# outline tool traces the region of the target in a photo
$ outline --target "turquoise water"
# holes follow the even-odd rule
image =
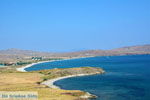
[[[85,66],[102,67],[106,72],[105,74],[101,75],[84,76],[78,77],[69,78],[58,81],[54,84],[59,86],[63,89],[76,90],[74,89],[80,90],[87,91],[98,96],[98,98],[92,100],[150,100],[150,55],[134,55],[130,56],[120,56],[102,57],[98,57],[86,58],[67,60],[61,61],[51,62],[35,65],[31,67],[26,69],[27,71],[36,70],[46,69],[57,68],[63,68],[76,67]]]
[[[4,65],[0,65],[0,67],[6,67]]]

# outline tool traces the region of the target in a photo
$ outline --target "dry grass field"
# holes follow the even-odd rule
[[[68,90],[54,89],[49,88],[46,86],[38,84],[38,82],[42,81],[43,74],[37,73],[32,73],[26,72],[28,73],[13,72],[15,73],[0,73],[0,91],[31,91],[38,92],[38,100],[78,100],[78,96],[83,95],[81,94],[85,93],[77,90],[73,91]]]

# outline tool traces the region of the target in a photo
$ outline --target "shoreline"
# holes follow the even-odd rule
[[[78,58],[74,57],[76,58],[68,58],[60,60],[55,60],[43,61],[35,62],[37,63],[32,63],[22,67],[16,68],[17,71],[22,72],[27,72],[25,69],[33,66],[34,65],[42,63],[51,62],[57,61],[68,60],[75,59],[86,58],[88,57],[78,57],[80,58],[76,57]]]
[[[62,88],[53,84],[56,82],[56,81],[68,78],[81,76],[85,76],[98,74],[100,73],[91,73],[89,74],[83,74],[69,75],[65,76],[52,79],[50,79],[41,83],[42,84],[48,86],[49,88],[60,89]],[[104,73],[104,72],[103,71],[103,73]]]
[[[23,72],[27,72],[25,69],[33,66],[34,65],[42,63],[50,62],[57,61],[59,60],[51,60],[49,61],[42,61],[34,63],[29,64],[25,66],[18,68],[15,69],[18,71]]]
[[[42,85],[45,85],[48,86],[49,88],[52,88],[52,89],[62,89],[61,87],[54,85],[55,82],[63,79],[66,79],[66,78],[71,78],[71,77],[88,76],[88,75],[96,75],[96,74],[101,74],[97,72],[97,73],[90,73],[90,74],[76,74],[76,75],[68,75],[63,77],[53,78],[53,79],[50,79],[41,83]],[[93,94],[91,94],[92,93],[86,92],[86,91],[82,91],[83,92],[86,94],[79,96],[79,98],[83,99],[88,100],[92,98],[97,98],[97,96]],[[102,72],[103,73],[106,71]],[[81,90],[80,90],[81,91]]]
[[[62,89],[58,86],[54,85],[55,82],[59,80],[73,77],[84,76],[93,75],[98,74],[100,73],[91,73],[89,74],[83,74],[69,75],[63,77],[53,78],[55,79],[50,79],[41,83],[42,84],[47,86],[51,88]],[[60,60],[52,60],[48,61],[41,61],[36,63],[32,63],[25,66],[24,67],[16,68],[17,71],[24,72],[29,72],[24,69],[34,66],[32,65],[34,65],[42,63],[51,62],[58,61],[62,61]],[[66,59],[62,59],[65,60],[78,59],[80,58],[68,58]],[[79,57],[82,58],[88,58],[86,57]],[[106,71],[102,72],[103,73]]]
[[[53,84],[56,82],[56,81],[68,78],[82,76],[86,76],[90,75],[101,74],[99,72],[95,72],[95,73],[86,74],[82,74],[70,75],[65,76],[56,78],[50,79],[41,83],[43,85],[45,85],[49,87],[49,88],[56,89],[60,89],[62,88]],[[43,61],[35,63],[32,63],[25,66],[24,67],[16,68],[17,71],[24,72],[29,72],[25,70],[26,68],[31,67],[34,65],[47,62],[60,61],[62,60],[52,60],[50,61]],[[78,97],[82,99],[89,100],[91,98],[97,98],[97,96],[85,91],[81,91],[84,92],[84,93],[85,94]],[[63,59],[63,60],[78,59],[80,58],[69,58],[67,59]],[[82,58],[88,58],[86,57],[79,57]],[[106,71],[102,72],[103,73]]]

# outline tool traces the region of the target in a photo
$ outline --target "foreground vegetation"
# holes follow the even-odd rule
[[[58,69],[46,70],[30,72],[18,72],[13,68],[8,68],[10,67],[6,68],[1,68],[0,71],[0,91],[37,91],[38,93],[38,100],[86,100],[79,97],[82,96],[86,93],[85,92],[77,90],[68,90],[56,89],[48,88],[47,86],[39,84],[42,82],[46,80],[54,78],[68,75],[73,74],[82,73],[90,73],[90,69],[92,73],[97,70],[102,71],[102,69],[87,67],[77,68],[73,68],[65,69],[67,68],[62,69]]]

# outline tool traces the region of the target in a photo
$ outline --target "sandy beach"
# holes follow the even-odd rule
[[[59,61],[61,60],[51,60],[49,61],[42,61],[35,63],[29,64],[25,66],[18,68],[15,69],[18,71],[23,72],[27,72],[25,69],[34,65],[47,62]],[[74,59],[83,58],[87,58],[85,57],[76,57],[72,58],[67,58],[62,60],[65,60]]]
[[[47,86],[51,88],[59,89],[61,88],[55,85],[54,86],[54,82],[58,81],[59,80],[72,77],[83,76],[92,75],[97,74],[99,73],[93,73],[89,74],[84,74],[70,75],[62,77],[60,77],[48,80],[41,83],[42,84]]]
[[[54,86],[54,82],[58,81],[59,80],[72,77],[83,76],[92,75],[97,74],[99,73],[92,73],[90,74],[82,74],[70,75],[62,77],[60,77],[48,80],[41,83],[42,84],[43,84],[51,88],[55,88],[59,89],[61,88],[55,85]],[[20,68],[18,68],[15,70],[22,72],[27,72],[25,69],[34,65],[47,62],[59,61],[61,60],[53,60],[49,61],[43,61],[35,63],[30,64]],[[70,58],[73,59],[79,59],[77,58]],[[67,59],[62,59],[65,60],[69,60]],[[82,57],[80,58],[84,58],[86,57]]]
[[[93,73],[89,74],[84,74],[70,75],[62,77],[58,77],[58,78],[51,79],[47,81],[42,82],[41,84],[48,86],[50,88],[57,89],[61,89],[61,88],[55,85],[54,86],[54,82],[55,82],[62,79],[73,77],[83,76],[92,75],[96,74],[97,73]],[[79,97],[85,99],[93,98],[97,98],[97,96],[92,94],[88,92],[85,92],[85,94]]]
[[[49,62],[58,61],[56,60],[52,60],[50,61],[43,61],[35,63],[30,64],[20,68],[16,68],[17,71],[23,72],[27,72],[25,69],[34,65],[42,63]]]
[[[64,76],[51,79],[48,80],[41,83],[42,84],[48,86],[49,88],[58,89],[62,89],[54,84],[54,83],[59,80],[73,77],[84,76],[98,74],[100,74],[100,72],[98,71],[91,73],[77,74]],[[26,72],[27,72],[25,69],[34,65],[47,62],[59,61],[61,60],[53,60],[49,61],[43,61],[35,63],[30,64],[20,68],[17,68],[17,71]],[[82,98],[87,98],[85,99],[90,98],[94,98],[98,97],[87,92],[85,92],[85,94],[79,97]],[[79,59],[77,58],[71,58],[74,59]],[[65,60],[69,60],[67,59],[62,59]]]

